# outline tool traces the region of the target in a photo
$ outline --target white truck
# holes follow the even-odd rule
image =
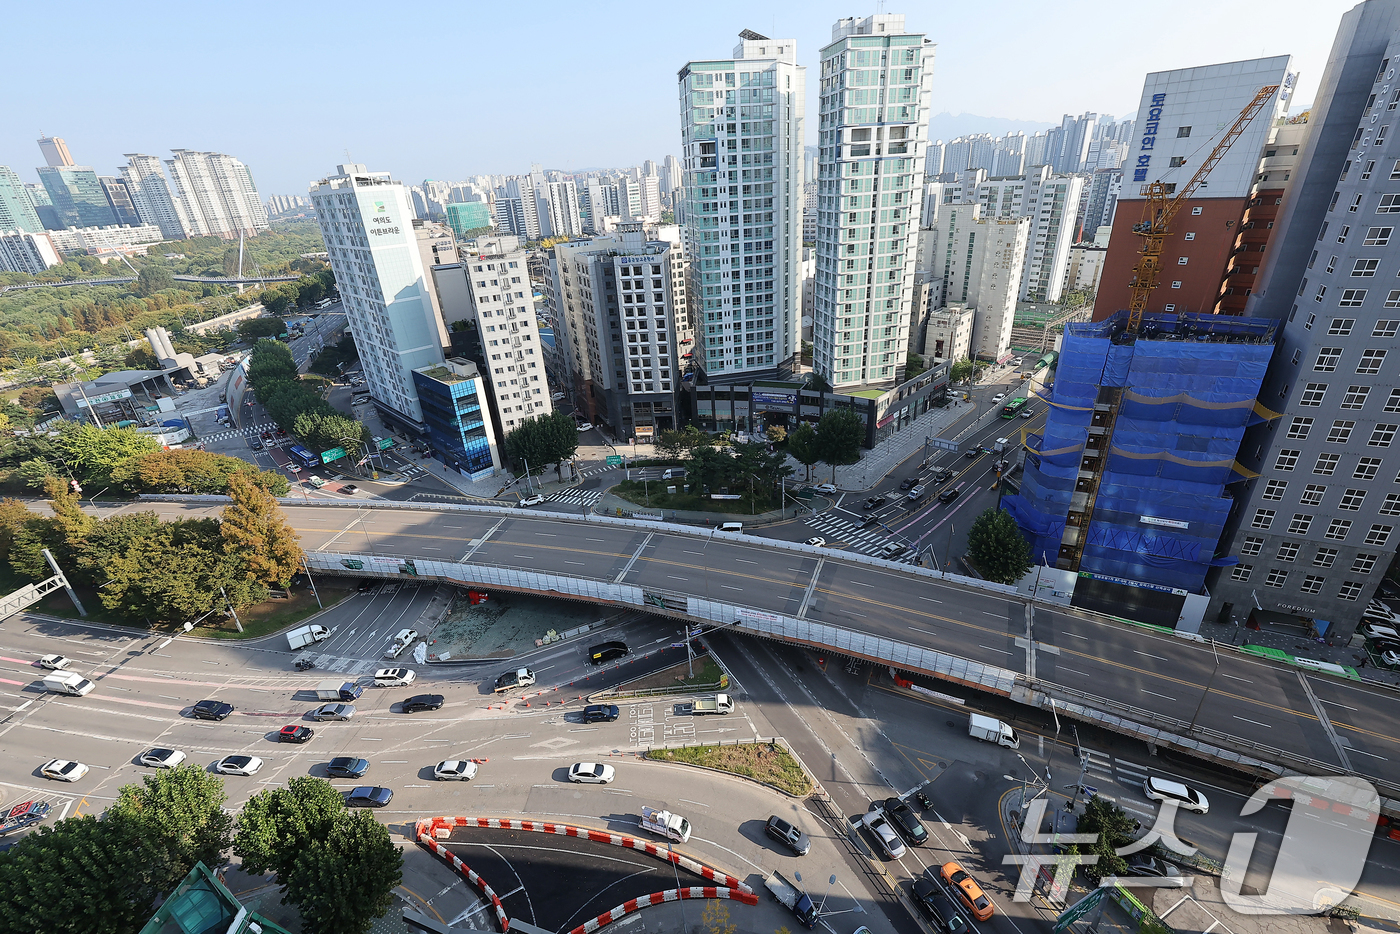
[[[83,696],[91,692],[95,686],[92,681],[75,672],[54,671],[43,678],[42,685],[45,691],[73,696]]]
[[[317,698],[321,700],[351,702],[360,697],[363,692],[363,688],[354,682],[344,681],[337,679],[329,679],[319,683],[315,691]]]
[[[668,811],[643,806],[641,825],[643,829],[678,843],[687,843],[691,834],[691,827],[687,819]]]
[[[1006,452],[1011,441],[1007,438],[997,438],[993,447],[993,452],[1000,454]]]
[[[817,918],[817,909],[810,897],[790,882],[776,870],[765,879],[764,884],[776,901],[788,908],[807,929],[814,928]]]
[[[732,712],[734,706],[731,696],[726,694],[719,694],[713,697],[696,699],[690,706],[690,713],[695,716],[713,714],[728,714]]]
[[[292,630],[287,633],[287,639],[291,650],[295,651],[324,640],[330,636],[330,630],[323,626],[315,624],[310,624]]]
[[[980,740],[997,744],[1012,749],[1019,749],[1019,737],[1009,725],[997,719],[974,713],[970,715],[969,735]]]

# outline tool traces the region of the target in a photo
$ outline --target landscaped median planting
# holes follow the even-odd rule
[[[765,741],[715,745],[689,746],[681,748],[660,748],[649,750],[645,757],[658,761],[683,763],[735,774],[766,784],[786,793],[803,798],[814,790],[812,781],[794,756],[779,744]]]

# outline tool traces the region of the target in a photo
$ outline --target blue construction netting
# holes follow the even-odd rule
[[[1136,339],[1124,337],[1125,312],[1101,322],[1067,326],[1043,434],[1027,436],[1028,453],[1020,492],[1002,501],[1031,543],[1034,561],[1055,564],[1080,477],[1085,444],[1102,386],[1122,390],[1111,442],[1101,475],[1079,569],[1084,571],[1200,592],[1232,503],[1224,487],[1244,477],[1236,470],[1236,457],[1244,430],[1262,418],[1255,400],[1274,348],[1275,321],[1221,316],[1149,315]]]

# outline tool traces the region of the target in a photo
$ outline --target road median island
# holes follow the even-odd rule
[[[799,761],[783,746],[766,741],[651,749],[644,755],[650,760],[684,764],[737,775],[759,782],[795,797],[805,797],[814,791],[814,784]]]

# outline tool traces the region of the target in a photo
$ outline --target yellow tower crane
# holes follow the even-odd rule
[[[1263,87],[1243,110],[1188,183],[1179,190],[1173,192],[1172,185],[1157,180],[1148,184],[1141,189],[1145,197],[1142,220],[1131,229],[1142,237],[1141,257],[1135,268],[1130,290],[1128,333],[1138,333],[1151,292],[1159,285],[1162,249],[1171,220],[1180,208],[1203,184],[1211,171],[1280,87],[1274,85]]]

